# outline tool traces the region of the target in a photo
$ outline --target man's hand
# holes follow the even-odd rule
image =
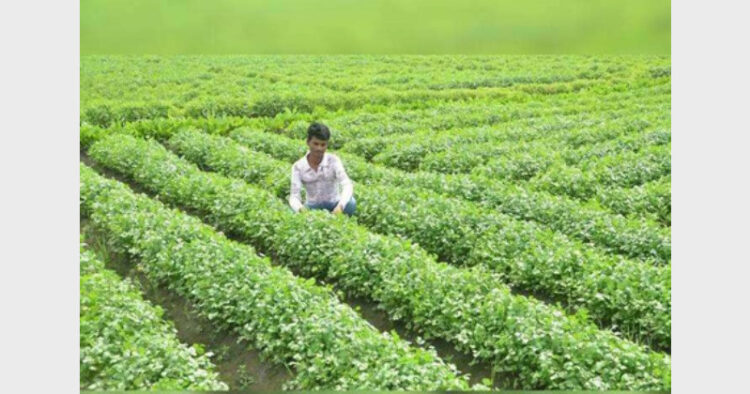
[[[343,211],[343,209],[340,204],[336,206],[332,212],[334,214],[341,214]]]

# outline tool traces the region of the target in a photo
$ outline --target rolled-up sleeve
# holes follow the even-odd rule
[[[338,158],[335,162],[335,174],[341,188],[341,198],[338,204],[343,208],[347,204],[353,195],[353,183],[346,172],[343,166],[342,160]]]
[[[294,164],[292,167],[291,182],[291,187],[290,192],[289,203],[292,209],[297,213],[303,206],[301,199],[301,189],[302,185],[299,171]]]

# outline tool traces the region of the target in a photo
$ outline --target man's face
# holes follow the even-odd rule
[[[315,137],[308,138],[307,144],[312,155],[317,157],[321,157],[325,153],[327,146],[327,141],[319,139]]]

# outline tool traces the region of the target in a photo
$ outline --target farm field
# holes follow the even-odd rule
[[[82,56],[80,102],[81,303],[92,306],[81,311],[81,386],[94,389],[421,390],[671,390],[671,62],[665,56]],[[306,153],[306,129],[315,120],[331,128],[330,152],[340,157],[353,183],[358,212],[351,218],[317,211],[295,214],[288,205],[291,164]],[[141,320],[143,335],[129,339],[127,318]],[[120,311],[96,302],[101,297],[111,297]],[[119,330],[107,320],[124,319]],[[122,307],[146,316],[132,318]],[[156,379],[165,370],[175,377]]]

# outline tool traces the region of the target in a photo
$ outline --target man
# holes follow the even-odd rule
[[[343,213],[350,216],[355,212],[356,204],[353,194],[353,184],[344,169],[341,161],[337,156],[325,152],[330,138],[330,132],[326,125],[318,123],[312,123],[308,129],[307,143],[309,150],[307,154],[292,165],[291,188],[289,203],[292,209],[296,212],[307,209],[325,209],[335,214]],[[307,200],[304,206],[301,201],[301,185],[305,186]],[[342,189],[339,194],[338,185]]]

